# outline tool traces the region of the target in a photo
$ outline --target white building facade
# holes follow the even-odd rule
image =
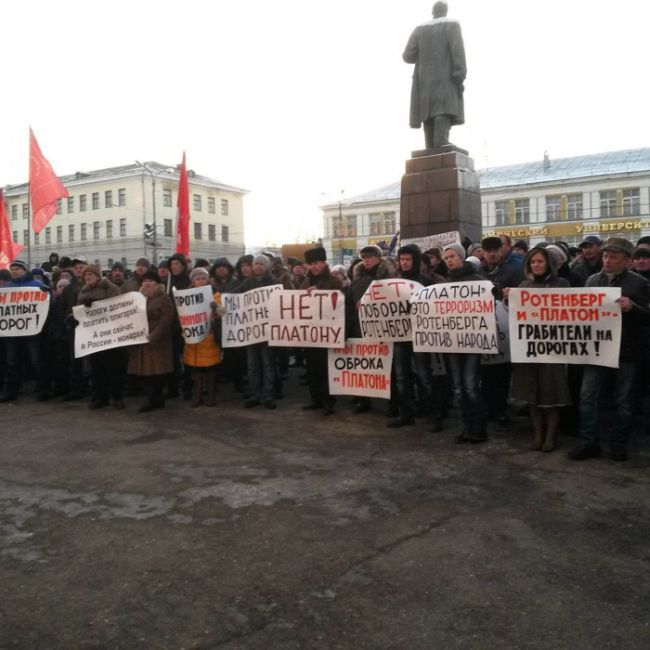
[[[546,157],[542,161],[479,170],[481,188],[483,235],[508,234],[514,239],[522,239],[533,245],[540,242],[561,240],[576,246],[587,234],[595,234],[604,239],[610,236],[622,236],[634,242],[642,236],[650,235],[650,148],[644,148],[553,160]],[[393,224],[399,224],[400,196],[400,183],[395,183],[342,202],[323,206],[324,234],[323,243],[331,260],[338,262],[356,252],[364,245],[390,240],[395,231],[389,232]],[[383,224],[383,232],[374,232],[375,224]]]
[[[51,252],[71,257],[82,257],[106,270],[117,260],[131,268],[139,257],[157,261],[169,257],[175,250],[179,169],[154,162],[145,162],[59,177],[71,196],[59,202],[57,213],[38,236],[29,227],[29,200],[26,184],[5,188],[5,199],[14,240],[26,247],[20,257],[27,259],[27,243],[29,239],[32,267],[47,261]],[[247,191],[197,174],[190,170],[188,174],[190,199],[190,257],[211,260],[224,256],[234,262],[244,251],[244,225],[243,198]],[[146,226],[150,236],[145,237]]]

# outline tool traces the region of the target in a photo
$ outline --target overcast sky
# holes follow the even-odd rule
[[[3,3],[0,56],[3,66],[0,135],[0,185],[26,181],[28,163],[28,127],[31,122],[43,151],[59,174],[123,164],[138,159],[177,164],[186,150],[190,169],[251,191],[245,202],[247,244],[288,243],[323,231],[318,207],[344,192],[348,197],[398,180],[411,150],[423,147],[423,132],[408,128],[411,68],[400,57],[413,27],[430,18],[432,0],[222,0],[183,2],[159,0],[20,1]],[[546,149],[552,158],[648,145],[648,36],[650,8],[638,0],[502,0],[450,0],[449,16],[461,20],[468,64],[465,98],[466,125],[452,129],[452,141],[469,150],[479,167],[541,159]]]

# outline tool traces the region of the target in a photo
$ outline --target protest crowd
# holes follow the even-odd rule
[[[616,236],[605,241],[591,234],[576,248],[559,241],[532,247],[505,235],[485,237],[480,243],[454,243],[425,249],[406,242],[392,256],[377,246],[365,246],[349,265],[328,265],[324,248],[306,250],[305,259],[288,258],[287,263],[271,254],[243,255],[234,266],[224,256],[213,263],[176,254],[154,266],[144,257],[129,271],[120,262],[103,271],[80,258],[59,257],[55,252],[37,269],[15,259],[0,275],[0,409],[25,396],[32,381],[37,400],[88,401],[89,409],[125,409],[125,398],[137,397],[140,414],[165,407],[166,400],[186,399],[189,407],[213,407],[219,404],[218,384],[231,383],[244,408],[277,409],[290,368],[299,368],[306,399],[303,409],[331,417],[339,395],[349,395],[340,407],[362,414],[385,402],[388,427],[418,427],[443,435],[451,407],[458,408],[463,426],[455,442],[473,444],[487,440],[489,427],[507,427],[513,413],[529,415],[531,450],[550,452],[557,448],[559,431],[577,437],[567,454],[572,461],[600,456],[600,412],[604,404],[611,417],[608,452],[612,460],[627,460],[631,436],[649,432],[634,428],[648,392],[650,343],[650,236],[634,243]],[[140,304],[144,326],[130,320]]]

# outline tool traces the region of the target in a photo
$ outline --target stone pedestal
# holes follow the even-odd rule
[[[402,178],[401,187],[400,230],[402,239],[418,238],[455,230],[461,232],[461,238],[468,237],[474,242],[480,242],[482,235],[481,205],[479,179],[474,169],[474,162],[465,151],[452,145],[443,147],[412,152],[412,158],[406,161],[406,172]]]

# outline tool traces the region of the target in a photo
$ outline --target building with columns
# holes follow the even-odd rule
[[[29,227],[29,203],[27,183],[5,188],[5,199],[14,240],[26,247],[20,257],[27,260],[27,241],[31,246],[31,264],[35,266],[47,260],[51,252],[72,257],[81,256],[105,269],[118,260],[132,268],[139,256],[158,261],[171,255],[175,249],[179,168],[147,161],[59,177],[71,196],[59,202],[57,213],[38,236]],[[234,263],[244,252],[244,225],[243,200],[246,190],[228,185],[188,170],[190,201],[190,254],[192,258],[205,258],[211,261],[225,255]]]
[[[479,170],[481,190],[483,235],[503,234],[535,244],[544,241],[562,240],[571,245],[578,244],[588,233],[603,237],[622,236],[633,241],[650,234],[650,148],[644,148],[573,157],[554,160],[546,156],[540,161]],[[363,246],[390,240],[399,226],[400,186],[398,182],[346,200],[322,206],[324,223],[323,243],[331,259],[337,262],[348,259]]]

